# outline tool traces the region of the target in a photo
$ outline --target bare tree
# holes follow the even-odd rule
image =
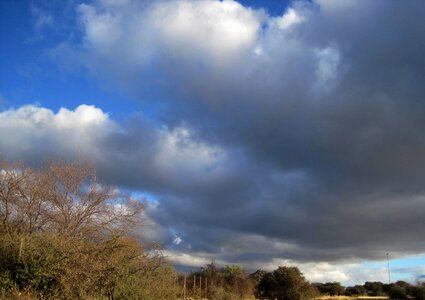
[[[39,229],[43,226],[44,221],[42,216],[44,212],[44,200],[42,194],[42,185],[40,176],[35,171],[30,168],[25,168],[22,163],[9,164],[3,161],[0,165],[0,214],[2,221],[1,226],[1,230],[9,234],[24,232],[30,233]]]
[[[95,171],[92,166],[76,162],[72,163],[49,161],[45,166],[37,170],[25,167],[22,163],[10,164],[3,162],[1,166],[0,181],[0,214],[3,230],[8,233],[17,232],[31,233],[36,232],[51,232],[72,237],[81,237],[95,239],[111,238],[125,235],[141,223],[141,214],[144,206],[138,201],[120,194],[112,186],[99,184]]]

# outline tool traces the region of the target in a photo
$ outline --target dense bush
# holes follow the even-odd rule
[[[256,297],[260,299],[294,300],[309,299],[316,297],[316,290],[307,282],[302,274],[297,267],[279,267],[279,268],[270,273],[265,274],[257,285],[256,293]]]
[[[326,283],[315,283],[313,284],[319,291],[322,295],[327,295],[334,296],[341,295],[345,294],[345,288],[338,282],[328,282]]]
[[[345,295],[350,296],[359,296],[366,295],[366,290],[364,286],[360,285],[354,285],[356,286],[347,287],[345,290]]]
[[[146,253],[138,243],[132,240],[121,238],[98,244],[79,239],[67,239],[50,234],[40,234],[36,235],[22,235],[18,238],[14,237],[4,236],[0,239],[1,263],[0,268],[1,287],[3,291],[30,291],[33,297],[70,299],[100,297],[122,299],[166,299],[171,293],[175,293],[173,285],[175,274],[165,263],[160,253],[150,254]]]
[[[372,296],[383,296],[384,294],[384,290],[383,292],[384,286],[384,284],[380,282],[365,282],[364,286],[367,292],[367,295]]]
[[[392,299],[407,299],[407,293],[406,288],[395,284],[393,284],[389,287],[388,294],[389,298]]]
[[[425,284],[423,284],[421,285],[408,287],[407,291],[409,296],[416,300],[425,300]]]
[[[199,272],[192,274],[201,278],[208,283],[207,291],[199,290],[195,294],[195,299],[201,298],[202,295],[207,295],[208,299],[227,300],[245,299],[253,295],[255,283],[249,276],[249,275],[240,265],[227,265],[219,269],[214,263],[211,263],[202,268]]]

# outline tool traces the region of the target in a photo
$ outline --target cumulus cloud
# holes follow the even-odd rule
[[[244,7],[237,2],[231,0],[220,2],[219,1],[174,1],[154,5],[151,11],[147,12],[154,31],[161,34],[161,42],[164,43],[166,48],[170,48],[182,55],[192,52],[205,54],[210,58],[216,59],[213,63],[225,63],[227,59],[240,54],[244,49],[249,48],[256,42],[257,34],[260,28],[260,13]]]
[[[277,23],[277,25],[279,28],[284,30],[289,28],[304,21],[304,18],[299,15],[295,9],[291,8],[287,9],[287,10],[283,16],[275,18],[273,21]]]
[[[99,109],[92,106],[84,105],[79,106],[74,112],[64,108],[60,109],[58,113],[54,114],[51,110],[45,108],[29,105],[14,109],[10,109],[0,113],[0,146],[4,155],[10,159],[22,159],[28,157],[34,157],[43,158],[50,150],[57,154],[62,152],[66,155],[78,155],[78,153],[90,155],[94,155],[96,144],[100,138],[115,126],[109,119],[108,116]]]
[[[91,154],[105,178],[128,187],[149,189],[158,195],[158,207],[151,214],[157,223],[178,233],[178,243],[175,235],[168,240],[170,247],[181,255],[199,255],[231,262],[254,263],[254,258],[264,264],[287,258],[302,263],[351,259],[380,259],[389,251],[397,256],[425,252],[425,244],[420,238],[425,222],[424,184],[425,144],[421,137],[425,127],[423,97],[424,93],[425,47],[420,41],[425,32],[423,21],[425,6],[418,1],[400,3],[389,1],[296,1],[280,16],[268,16],[265,11],[248,8],[235,1],[128,1],[112,4],[108,1],[81,4],[76,8],[81,40],[65,43],[56,49],[56,57],[72,57],[103,85],[113,86],[138,99],[145,106],[159,107],[154,114],[162,126],[155,126],[144,118],[134,117],[119,125],[93,107],[86,122],[75,126],[83,140],[96,128],[96,135],[80,144],[97,150]],[[59,135],[44,122],[35,120],[84,117],[75,111],[53,113],[32,106],[31,122],[4,122],[3,136],[19,125],[23,133],[0,142],[4,152],[10,153],[17,148],[23,153],[44,139],[60,149],[70,142],[59,143]],[[20,110],[1,113],[3,119],[22,114]],[[30,136],[25,126],[38,129],[41,133]]]
[[[218,180],[228,172],[227,156],[224,150],[193,139],[191,131],[183,126],[170,129],[163,127],[157,127],[141,115],[125,124],[118,124],[99,108],[93,106],[81,105],[74,110],[62,108],[56,113],[48,109],[32,105],[28,105],[15,109],[10,109],[0,113],[0,148],[5,159],[22,159],[29,162],[36,162],[48,158],[82,159],[95,163],[101,172],[105,172],[105,177],[128,188],[148,186],[152,188],[164,186],[165,190],[170,187],[179,189],[195,183],[203,184],[204,175],[210,180]],[[185,173],[185,177],[180,176]]]

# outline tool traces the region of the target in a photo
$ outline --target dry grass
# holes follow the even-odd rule
[[[321,300],[357,300],[355,299],[362,300],[385,300],[390,298],[386,296],[321,296],[314,299]]]

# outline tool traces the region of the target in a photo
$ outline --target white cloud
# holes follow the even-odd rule
[[[173,241],[173,244],[178,245],[182,243],[183,241],[181,237],[180,236],[176,236]]]
[[[210,59],[216,64],[223,64],[231,59],[237,58],[241,51],[247,51],[255,44],[264,14],[244,7],[236,1],[230,0],[221,1],[207,0],[194,1],[188,0],[181,1],[158,1],[146,4],[137,5],[133,0],[117,5],[110,5],[109,1],[102,1],[92,5],[82,4],[78,7],[79,16],[84,36],[84,53],[89,56],[82,59],[87,67],[95,73],[100,66],[106,61],[115,68],[125,68],[126,72],[136,72],[150,64],[152,59],[161,55],[165,51],[172,56],[185,57],[188,61],[201,57],[207,63]]]
[[[184,266],[192,267],[197,269],[201,267],[211,263],[213,260],[217,265],[222,266],[228,264],[227,262],[220,260],[215,260],[209,255],[204,253],[190,254],[182,252],[171,250],[164,250],[163,252],[166,257],[172,262],[177,265]]]
[[[111,13],[98,13],[94,7],[85,4],[81,4],[78,10],[81,17],[80,21],[82,22],[85,30],[85,38],[86,46],[90,47],[100,52],[98,54],[109,55],[113,54],[113,48],[120,40],[123,28],[121,27],[122,21],[120,17]]]
[[[304,18],[298,14],[296,10],[293,8],[289,8],[282,17],[276,18],[275,22],[276,22],[279,28],[284,30],[301,23],[304,21]]]
[[[99,126],[105,125],[108,121],[108,115],[106,114],[100,109],[93,106],[85,105],[84,104],[79,106],[73,111],[69,110],[65,108],[61,108],[57,114],[53,116],[53,121],[58,128],[67,128]]]
[[[182,54],[193,51],[207,53],[212,57],[220,60],[237,55],[246,48],[252,47],[256,40],[258,31],[261,24],[260,14],[232,0],[219,1],[207,0],[199,1],[178,1],[160,2],[152,7],[152,11],[149,12],[149,17],[153,29],[163,38],[163,42],[170,48]]]
[[[74,111],[62,108],[56,114],[48,109],[31,105],[27,105],[16,110],[12,109],[0,113],[0,146],[4,153],[8,153],[13,158],[21,158],[29,154],[36,152],[41,153],[43,148],[55,147],[57,152],[64,151],[69,154],[70,153],[94,154],[92,151],[96,149],[96,141],[115,126],[101,110],[93,106],[81,105]]]
[[[353,271],[361,268],[361,264],[351,263],[331,263],[325,262],[305,263],[291,260],[283,259],[274,259],[265,265],[264,269],[271,271],[271,270],[276,269],[277,266],[297,266],[304,275],[308,281],[313,282],[339,282],[345,285],[353,284],[357,280],[356,275]],[[368,272],[363,269],[365,274]],[[367,277],[365,277],[360,280],[363,280]]]
[[[158,150],[155,157],[155,162],[160,169],[165,170],[174,177],[178,178],[179,174],[182,169],[190,170],[191,177],[195,177],[205,172],[219,176],[221,170],[220,168],[226,159],[225,153],[218,147],[211,146],[199,141],[194,140],[189,129],[184,127],[178,127],[171,131],[165,130],[161,131],[158,142],[159,143]]]

